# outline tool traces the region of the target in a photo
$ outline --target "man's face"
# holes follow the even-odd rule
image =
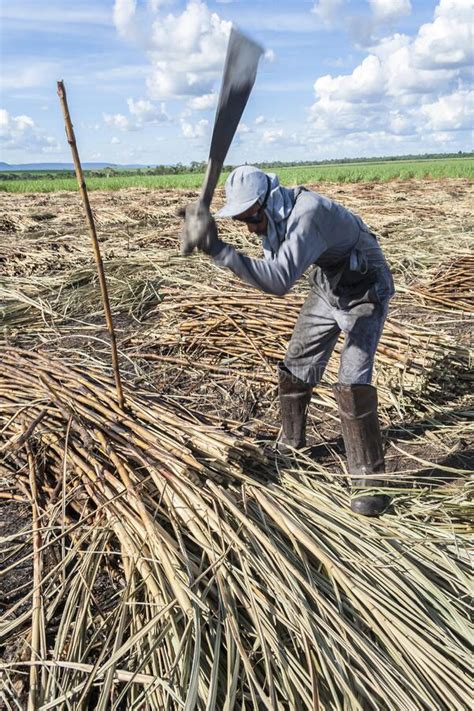
[[[262,209],[258,200],[251,208],[233,218],[235,220],[245,222],[248,230],[250,232],[261,236],[266,235],[268,224],[268,219],[263,208]]]

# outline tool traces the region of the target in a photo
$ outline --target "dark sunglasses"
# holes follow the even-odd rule
[[[264,216],[264,212],[269,196],[271,188],[271,180],[267,175],[267,188],[264,199],[257,212],[247,217],[235,217],[232,219],[243,222],[247,224],[259,224],[262,220]]]

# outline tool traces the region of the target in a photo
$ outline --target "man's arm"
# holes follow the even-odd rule
[[[300,220],[292,225],[274,260],[254,259],[237,252],[232,246],[222,241],[218,240],[210,253],[217,265],[223,267],[227,267],[244,281],[264,292],[280,296],[285,295],[304,272],[326,250],[327,246],[307,217],[303,215]]]

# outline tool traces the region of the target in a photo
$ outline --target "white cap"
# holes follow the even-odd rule
[[[225,184],[226,202],[223,208],[216,213],[216,217],[232,217],[241,214],[250,208],[260,199],[264,198],[268,187],[268,182],[267,175],[261,170],[252,166],[246,166],[237,167],[228,177]]]

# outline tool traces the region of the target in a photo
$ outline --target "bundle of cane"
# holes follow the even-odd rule
[[[141,329],[128,340],[131,355],[146,360],[205,371],[221,384],[240,378],[252,383],[274,387],[276,380],[276,364],[283,359],[304,299],[304,293],[293,292],[280,299],[258,292],[234,281],[225,280],[219,271],[212,286],[194,284],[164,285],[160,292],[163,301],[149,311]],[[400,416],[407,410],[436,409],[436,397],[441,391],[445,393],[455,386],[459,393],[469,390],[469,354],[467,349],[456,345],[454,340],[427,327],[404,323],[390,316],[385,324],[376,357],[375,382],[379,390],[382,408],[396,410]],[[340,354],[345,341],[341,336],[323,379],[328,386],[337,382]],[[320,400],[331,407],[336,407],[331,393],[326,386],[318,391]],[[449,370],[444,366],[449,361]]]
[[[5,689],[17,694],[26,668],[40,671],[30,676],[30,698],[46,709],[62,704],[75,707],[114,708],[265,708],[338,709],[348,704],[353,709],[464,708],[470,703],[467,586],[468,574],[467,493],[460,489],[436,490],[433,495],[399,494],[395,514],[371,522],[350,512],[343,477],[334,477],[321,466],[297,456],[267,464],[257,448],[243,438],[230,436],[191,417],[183,408],[166,406],[159,397],[124,385],[126,410],[117,405],[113,380],[101,369],[86,369],[35,354],[1,348],[0,419],[4,472],[22,497],[32,496],[36,511],[32,552],[28,529],[9,540],[21,554],[5,571],[35,558],[35,586],[26,583],[17,602],[5,611],[2,634],[18,638],[17,652],[4,667]],[[449,526],[442,511],[450,511]]]

